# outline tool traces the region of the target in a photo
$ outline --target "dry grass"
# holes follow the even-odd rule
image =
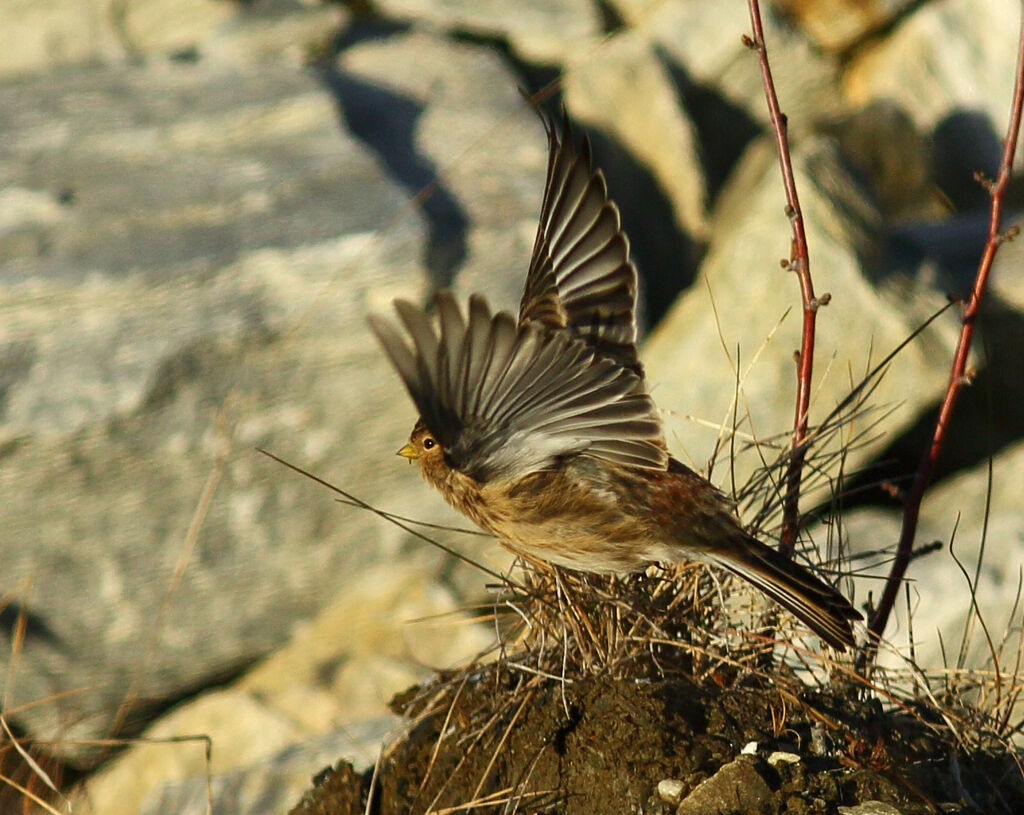
[[[853,654],[838,657],[803,642],[801,629],[787,618],[781,621],[747,585],[695,563],[618,577],[585,574],[519,558],[511,572],[492,584],[493,602],[476,610],[496,628],[496,646],[463,670],[442,675],[401,699],[398,707],[412,716],[410,730],[431,717],[443,719],[433,758],[442,750],[445,734],[456,733],[464,756],[425,811],[430,812],[473,751],[487,751],[490,757],[476,793],[503,751],[520,716],[547,684],[559,684],[567,719],[573,684],[595,677],[652,682],[681,678],[694,685],[718,691],[738,687],[767,689],[784,703],[772,708],[775,731],[781,733],[798,710],[803,720],[817,721],[845,738],[833,756],[844,767],[885,772],[907,758],[884,740],[869,737],[854,724],[867,707],[890,720],[892,727],[923,744],[922,755],[943,756],[954,774],[967,771],[959,766],[967,758],[974,772],[989,772],[972,761],[978,756],[1006,756],[1024,779],[1019,743],[1024,726],[1022,654],[1024,643],[1019,596],[997,640],[979,612],[947,669],[927,672],[915,663],[913,647],[900,654],[904,668],[884,669]],[[877,364],[851,391],[851,395],[810,432],[805,458],[810,486],[819,480],[833,487],[833,523],[826,527],[836,559],[822,563],[817,547],[803,536],[813,561],[841,580],[852,568],[833,538],[841,525],[845,461],[851,450],[870,441],[879,431],[889,411],[870,405],[870,397],[898,349]],[[780,516],[782,479],[789,452],[770,442],[757,445],[764,456],[762,468],[736,492],[759,534],[772,529]],[[493,706],[473,721],[459,721],[462,697],[468,685],[493,683]],[[971,669],[964,664],[968,636],[985,636],[990,658],[984,667]],[[516,811],[517,795],[528,789],[526,783],[503,792],[507,811]],[[978,569],[961,569],[973,593]],[[849,719],[836,714],[836,700],[847,708]],[[476,807],[496,799],[473,796]],[[997,788],[1006,778],[988,779]],[[518,676],[512,683],[499,677]]]

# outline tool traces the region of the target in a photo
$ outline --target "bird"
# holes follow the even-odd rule
[[[637,273],[629,254],[629,243],[586,134],[578,138],[563,108],[560,124],[542,115],[550,149],[540,216],[518,316],[491,308],[483,296],[472,294],[464,311],[450,290],[436,292],[432,311],[402,298],[393,301],[397,319],[371,313],[368,323],[420,413],[408,441],[400,450],[447,502],[516,553],[582,572],[622,574],[695,559],[713,564],[744,579],[802,621],[826,643],[841,652],[855,644],[852,623],[863,617],[833,586],[743,529],[732,502],[717,487],[668,453],[660,415],[650,395],[637,347]]]

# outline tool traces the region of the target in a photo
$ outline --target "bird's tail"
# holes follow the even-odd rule
[[[813,574],[806,568],[745,533],[743,542],[731,550],[729,558],[715,558],[715,563],[754,585],[781,606],[796,616],[828,644],[840,651],[844,651],[855,644],[851,622],[863,619],[861,614],[834,588]]]

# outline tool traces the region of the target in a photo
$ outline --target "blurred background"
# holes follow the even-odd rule
[[[75,812],[129,813],[204,812],[206,770],[212,770],[217,813],[281,812],[294,803],[314,772],[343,756],[366,768],[395,724],[387,699],[429,672],[463,661],[493,639],[468,606],[487,602],[490,577],[260,453],[264,448],[382,510],[420,521],[464,526],[395,454],[416,416],[364,321],[399,296],[426,301],[438,287],[485,294],[498,308],[518,307],[547,167],[544,129],[520,91],[562,104],[589,138],[621,213],[642,281],[643,359],[675,453],[730,491],[785,445],[792,418],[800,327],[798,281],[778,263],[790,254],[790,228],[755,55],[740,40],[751,28],[743,0],[350,0],[7,0],[0,13],[0,425],[0,659],[8,734],[35,738],[39,771],[6,744],[1,771],[51,800],[41,770],[65,785],[86,777]],[[988,198],[973,174],[996,175],[1011,98],[1020,4],[1014,0],[781,0],[763,5],[770,58],[790,133],[816,291],[832,295],[819,317],[812,424],[823,419],[873,367],[948,301],[968,294],[986,234]],[[995,640],[1014,624],[1024,543],[1024,361],[1024,258],[1019,240],[1001,247],[972,358],[973,385],[962,396],[918,540],[945,546],[910,567],[915,659],[925,668],[985,663],[982,638],[959,647],[970,613],[971,588],[948,551],[962,559]],[[960,325],[953,306],[891,361],[867,405],[831,443],[848,451],[810,476],[804,501],[812,561],[850,549],[859,577],[843,585],[860,605],[880,593],[887,553],[898,537],[901,493],[931,431]],[[487,539],[425,530],[495,570],[509,559]],[[200,735],[213,739],[212,764],[201,741],[143,743],[121,752],[98,739]],[[909,644],[905,607],[888,630],[896,647]],[[1007,224],[1020,222],[1020,179],[1009,189]],[[0,801],[26,800],[9,786]]]

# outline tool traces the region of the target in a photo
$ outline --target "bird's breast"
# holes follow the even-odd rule
[[[481,482],[452,469],[442,477],[430,479],[452,506],[506,543],[510,548],[535,558],[582,571],[621,573],[638,570],[653,562],[674,562],[684,558],[704,558],[709,544],[737,526],[722,495],[697,474],[678,464],[665,471],[619,466],[582,456],[561,461],[556,467],[517,477]]]
[[[620,484],[612,483],[585,463],[564,461],[562,466],[513,479],[493,481],[482,485],[474,519],[513,548],[530,556],[578,570],[597,572],[628,572],[641,568],[652,559],[652,546],[656,545],[643,515],[624,501]]]

